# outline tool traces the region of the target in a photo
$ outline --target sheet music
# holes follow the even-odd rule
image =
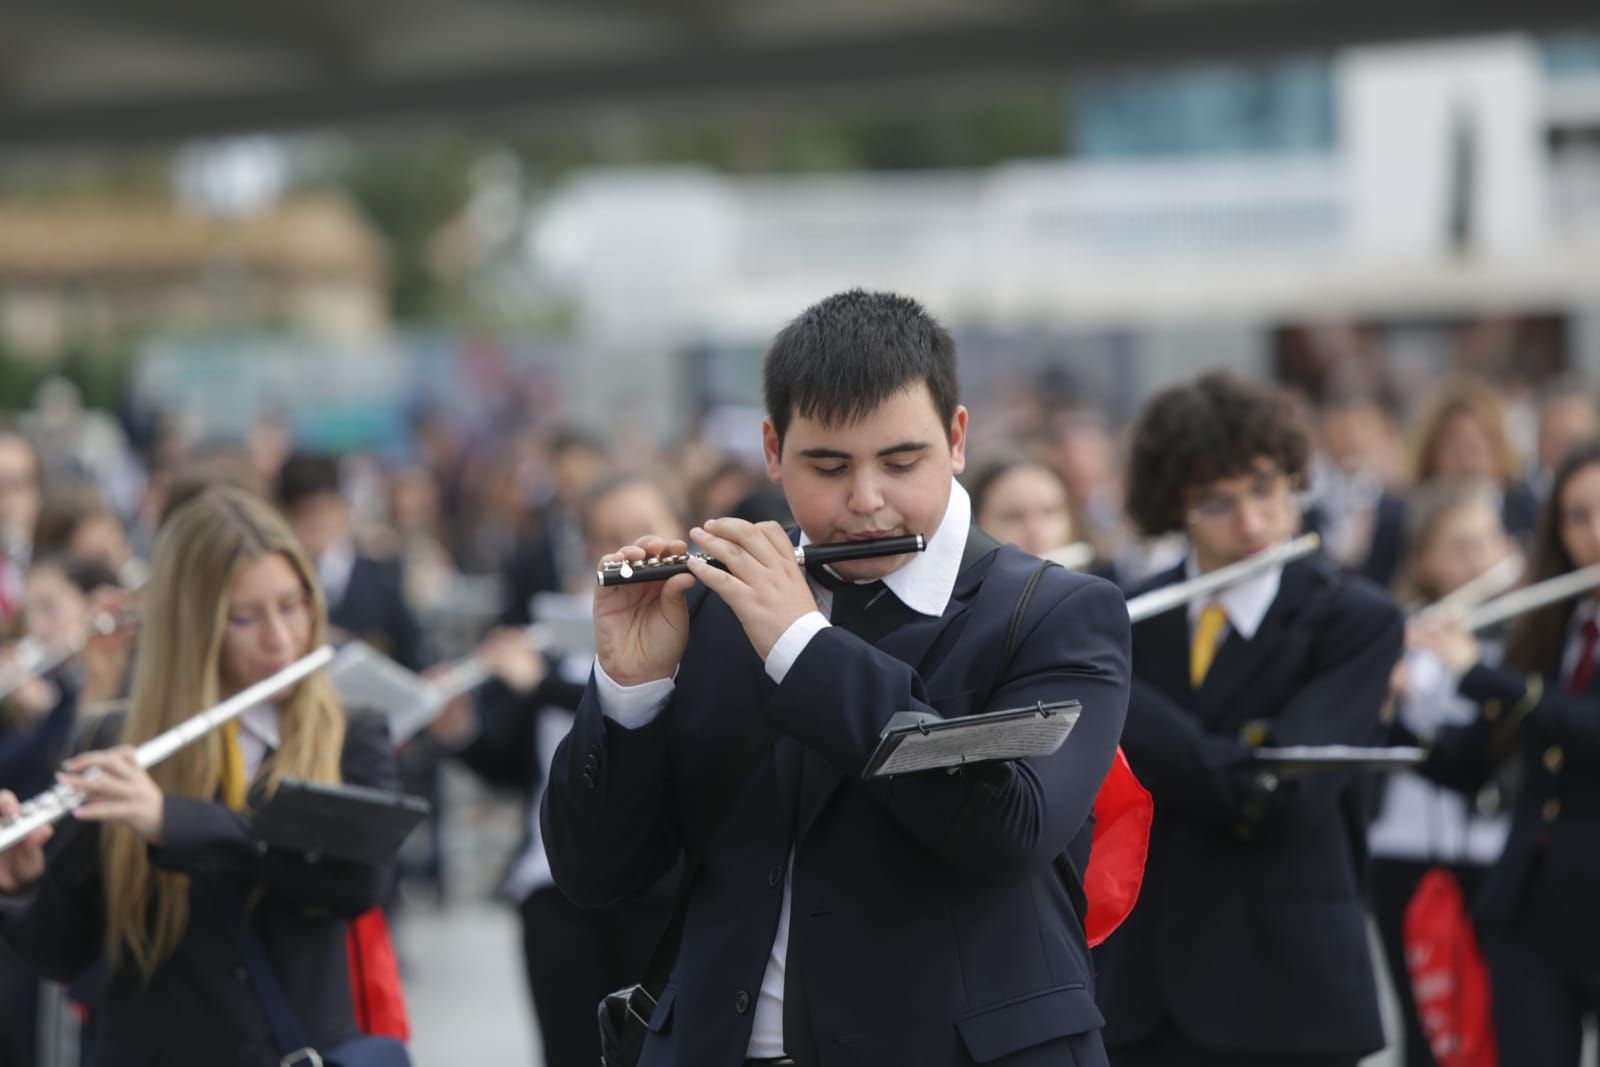
[[[437,714],[440,704],[438,690],[421,676],[407,669],[361,642],[353,642],[341,648],[329,670],[329,676],[342,702],[348,707],[366,707],[384,712],[390,720],[391,735],[396,744],[403,742],[428,723]]]
[[[930,716],[903,715],[891,720],[866,772],[867,777],[879,777],[961,766],[970,763],[1047,756],[1058,750],[1075,724],[1082,709],[1074,704],[1047,706],[1047,712],[1025,708],[946,720]]]

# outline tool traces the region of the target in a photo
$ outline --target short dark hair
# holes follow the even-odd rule
[[[275,489],[276,500],[280,509],[288,513],[310,498],[324,494],[340,495],[341,489],[338,461],[332,456],[319,453],[300,452],[293,454],[286,459],[279,472]]]
[[[108,518],[122,526],[122,520],[105,502],[97,489],[90,485],[77,485],[63,492],[46,497],[41,506],[33,532],[33,551],[41,556],[68,549],[78,530],[91,520],[98,518]]]
[[[814,418],[827,425],[849,425],[867,416],[891,396],[920,382],[926,382],[938,414],[947,427],[953,419],[959,400],[954,338],[919,303],[902,295],[855,289],[829,297],[805,310],[778,333],[766,354],[763,373],[765,404],[781,446],[792,417]]]
[[[552,459],[573,451],[586,451],[600,457],[609,456],[609,451],[605,443],[599,438],[583,428],[571,426],[565,426],[558,429],[550,436],[547,451]]]
[[[56,551],[45,555],[35,560],[32,565],[33,570],[53,569],[58,570],[68,582],[78,589],[86,596],[103,587],[121,588],[115,573],[103,563],[66,552]]]
[[[1307,436],[1297,421],[1289,397],[1281,391],[1249,384],[1226,372],[1212,372],[1188,383],[1169,388],[1148,401],[1132,431],[1125,499],[1128,515],[1146,536],[1154,536],[1183,528],[1187,492],[1223,478],[1250,473],[1257,458],[1267,458],[1296,483],[1303,478],[1310,450]]]

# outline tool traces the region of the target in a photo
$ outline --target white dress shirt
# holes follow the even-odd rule
[[[951,495],[944,515],[924,550],[882,581],[909,608],[929,617],[942,615],[953,591],[959,572],[971,518],[971,500],[960,484],[952,481]],[[791,852],[778,925],[756,1003],[752,1033],[746,1054],[751,1059],[783,1056],[783,995],[791,905],[791,884],[794,856]],[[602,713],[626,728],[635,729],[652,721],[665,705],[676,685],[672,678],[659,679],[630,687],[621,686],[607,675],[596,658],[593,670]],[[795,620],[773,645],[765,664],[766,673],[779,685],[812,638],[829,624],[826,616],[831,609],[832,593],[813,578],[808,580],[818,609]],[[809,543],[802,532],[801,544]]]
[[[343,540],[331,545],[316,562],[317,577],[324,593],[325,600],[330,610],[342,603],[353,572],[356,560],[355,546],[350,540]]]
[[[252,781],[267,756],[278,749],[280,742],[278,706],[267,702],[251,707],[239,716],[238,743],[243,759],[247,782]]]

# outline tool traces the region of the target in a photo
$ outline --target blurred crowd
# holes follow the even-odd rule
[[[621,540],[726,515],[788,522],[783,496],[745,453],[732,454],[695,430],[653,452],[583,427],[511,414],[486,428],[427,411],[415,416],[407,449],[322,455],[300,449],[282,415],[263,411],[242,441],[188,441],[178,417],[137,419],[83,408],[70,384],[53,380],[40,389],[32,407],[0,421],[0,783],[25,797],[44,790],[81,717],[125,695],[144,558],[163,515],[206,485],[220,482],[248,488],[280,505],[319,571],[334,626],[416,671],[468,651],[496,627],[534,622],[544,596],[586,599],[597,555]],[[1376,388],[1300,399],[1317,450],[1301,497],[1305,519],[1334,560],[1412,604],[1435,600],[1527,545],[1558,461],[1575,443],[1600,433],[1600,411],[1589,382],[1567,377],[1509,393],[1486,380],[1458,376],[1403,404]],[[978,524],[998,539],[1129,584],[1180,557],[1182,544],[1140,539],[1123,514],[1123,430],[1090,402],[1043,403],[1025,398],[975,407],[965,480]],[[470,736],[452,737],[457,722],[408,746],[402,757],[412,788],[438,800],[438,767],[454,751],[472,765]],[[1373,843],[1403,861],[1439,856],[1438,834],[1379,823]],[[8,1062],[35,1063],[27,1003],[12,996],[6,1009]],[[1480,864],[1492,861],[1497,830],[1491,821],[1467,828],[1445,858]],[[409,872],[443,893],[447,872],[436,840]],[[526,667],[528,691],[554,669]],[[505,650],[500,678],[516,676],[515,655]],[[11,974],[10,989],[26,986],[26,975]],[[566,675],[581,682],[581,660]]]

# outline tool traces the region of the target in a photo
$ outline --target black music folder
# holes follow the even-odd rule
[[[323,857],[381,866],[392,862],[405,838],[431,811],[428,802],[416,796],[350,785],[333,786],[286,777],[252,821],[256,838],[267,845]]]
[[[930,770],[957,768],[969,763],[1010,760],[1050,755],[1061,747],[1081,714],[1081,705],[1076,699],[951,718],[917,712],[900,712],[891,717],[880,736],[880,741],[862,774],[864,778],[879,778]]]
[[[1354,769],[1389,770],[1413,769],[1425,761],[1426,753],[1422,748],[1407,746],[1357,746],[1333,744],[1253,748],[1244,756],[1242,762],[1250,766],[1282,775]]]

